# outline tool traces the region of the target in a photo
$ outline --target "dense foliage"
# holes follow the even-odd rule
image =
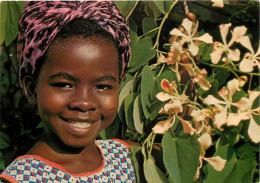
[[[225,182],[246,183],[259,181],[259,144],[260,140],[259,73],[260,64],[259,36],[259,3],[255,1],[224,1],[224,7],[220,8],[218,3],[223,1],[179,1],[115,1],[118,7],[129,23],[131,35],[132,58],[130,62],[127,76],[122,84],[119,99],[118,115],[114,123],[100,134],[100,138],[120,138],[140,143],[140,147],[135,146],[131,147],[137,179],[141,182],[185,182],[216,182],[220,183]],[[0,170],[1,170],[17,156],[26,152],[39,136],[43,126],[38,116],[33,114],[36,110],[28,106],[19,86],[18,75],[18,66],[15,55],[18,18],[23,8],[24,2],[1,2],[0,16],[1,76]]]

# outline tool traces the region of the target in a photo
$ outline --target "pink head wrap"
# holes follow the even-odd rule
[[[114,3],[110,1],[37,1],[30,1],[27,2],[19,23],[19,30],[17,52],[18,60],[20,64],[20,79],[22,79],[25,74],[34,74],[36,67],[36,63],[39,57],[43,56],[55,37],[62,27],[74,19],[79,18],[94,21],[106,31],[112,35],[119,49],[119,54],[121,55],[122,67],[121,77],[124,75],[131,53],[129,41],[129,29],[124,18],[120,14]]]

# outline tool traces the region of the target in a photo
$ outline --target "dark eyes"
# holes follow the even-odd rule
[[[50,85],[57,88],[68,89],[74,89],[74,85],[73,85],[69,83],[62,82],[59,82],[55,83],[51,83]],[[112,89],[114,87],[110,85],[100,84],[96,86],[95,89],[99,91],[103,91]]]
[[[101,84],[103,85],[97,85],[96,88],[98,90],[103,90],[101,91],[105,90],[108,90],[114,88],[110,85],[105,85]]]
[[[60,82],[56,82],[58,83],[51,83],[51,86],[55,87],[60,88],[70,89],[73,88],[73,85],[68,83]]]

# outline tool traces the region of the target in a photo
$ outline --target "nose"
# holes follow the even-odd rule
[[[68,107],[69,107],[69,110],[73,110],[83,112],[91,111],[95,111],[97,107],[97,101],[95,96],[93,92],[94,92],[93,90],[85,88],[77,88],[71,97]]]

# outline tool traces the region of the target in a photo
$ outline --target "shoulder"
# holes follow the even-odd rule
[[[17,158],[4,170],[0,176],[0,178],[2,178],[7,180],[11,182],[21,182],[25,181],[32,182],[42,182],[44,178],[45,174],[51,170],[51,167],[46,164],[43,160],[40,160],[43,158],[33,155],[25,155]]]

